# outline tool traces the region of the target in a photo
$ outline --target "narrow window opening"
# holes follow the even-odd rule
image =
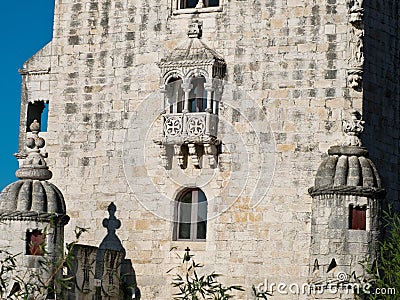
[[[205,194],[199,189],[191,189],[185,191],[180,197],[177,203],[175,229],[175,240],[203,241],[206,239],[207,223],[207,200]]]
[[[350,205],[349,210],[349,229],[358,230],[366,230],[366,210],[367,210],[366,206],[358,206]]]
[[[37,101],[33,102],[29,102],[28,104],[27,119],[27,126],[26,131],[29,132],[31,131],[29,127],[36,119],[40,124],[40,130],[41,132],[45,132],[47,131],[48,119],[49,103],[45,103],[44,101]]]
[[[43,256],[44,254],[44,236],[41,230],[37,229],[35,229],[31,231],[27,231],[26,238],[26,254],[28,255],[32,255]]]

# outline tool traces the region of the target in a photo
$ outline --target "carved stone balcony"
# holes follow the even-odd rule
[[[207,112],[198,112],[194,113],[185,113],[163,114],[163,130],[164,144],[169,144],[208,143],[214,144],[217,136],[217,130],[218,116]]]
[[[172,160],[172,156],[176,157],[178,165],[182,168],[187,168],[188,158],[196,169],[201,167],[201,157],[208,157],[208,165],[215,168],[217,160],[217,146],[219,142],[217,139],[217,132],[218,116],[209,112],[199,112],[191,113],[187,113],[166,113],[162,115],[163,121],[163,135],[162,140],[157,142],[161,147],[161,159],[165,168],[169,168]]]
[[[161,116],[162,137],[154,142],[161,146],[161,158],[163,166],[168,169],[172,167],[173,160],[183,169],[191,165],[196,168],[201,168],[207,164],[212,168],[216,167],[218,154],[217,147],[221,142],[217,138],[219,105],[223,90],[223,81],[226,71],[226,63],[220,55],[209,47],[200,39],[202,34],[202,22],[194,21],[189,24],[188,40],[178,46],[158,63],[162,74],[160,89],[162,95],[162,106],[163,112]]]

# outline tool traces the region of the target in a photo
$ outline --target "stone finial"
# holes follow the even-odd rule
[[[343,121],[343,130],[346,135],[346,138],[343,144],[343,146],[355,146],[359,147],[363,145],[360,139],[360,136],[364,130],[364,128],[363,124],[366,122],[362,120],[362,118],[361,114],[357,111],[353,111],[351,114],[351,120],[349,121]]]
[[[200,21],[195,20],[197,21],[193,21],[189,24],[188,37],[191,38],[201,38],[202,34],[202,27],[203,23]]]
[[[32,137],[27,137],[26,144],[28,152],[27,157],[23,160],[22,165],[16,172],[16,176],[21,179],[43,180],[47,180],[51,178],[53,174],[49,170],[46,161],[45,162],[46,155],[42,154],[40,150],[42,148],[45,146],[45,140],[38,135],[40,131],[40,125],[38,121],[34,120],[30,127],[32,133]]]

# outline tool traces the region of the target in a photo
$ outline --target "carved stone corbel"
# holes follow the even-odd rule
[[[202,21],[194,20],[189,24],[189,28],[187,34],[189,38],[201,38],[202,36],[202,31],[203,23]],[[199,0],[198,5],[197,3],[196,8],[203,8],[203,0]],[[197,7],[200,6],[202,7]]]
[[[160,145],[161,151],[161,155],[160,155],[162,163],[162,165],[165,169],[166,168],[169,166],[169,162],[167,154],[167,149],[166,145]]]
[[[205,152],[208,157],[208,162],[210,167],[215,167],[215,166],[217,162],[217,149],[216,145],[212,144],[204,144],[204,146]]]
[[[184,168],[184,157],[181,149],[181,145],[175,144],[174,147],[174,153],[177,158],[177,162],[179,167],[182,168]]]
[[[197,150],[196,144],[192,143],[189,143],[188,146],[189,154],[191,158],[192,163],[195,167],[196,168],[200,168],[199,154]]]

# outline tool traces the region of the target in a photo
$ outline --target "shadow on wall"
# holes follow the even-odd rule
[[[365,32],[363,41],[365,61],[364,65],[363,88],[364,93],[363,106],[363,117],[366,122],[363,139],[364,145],[370,152],[370,156],[376,165],[383,181],[383,186],[387,192],[386,198],[389,203],[393,203],[396,209],[400,211],[400,200],[399,196],[400,184],[400,151],[399,147],[400,127],[400,104],[399,57],[400,49],[399,27],[400,5],[398,0],[363,0],[364,14],[364,26]]]
[[[68,276],[73,276],[74,282],[72,289],[67,292],[67,299],[107,299],[111,300],[124,299],[140,299],[140,291],[137,285],[135,271],[130,260],[125,258],[125,251],[120,240],[116,234],[116,230],[121,227],[121,222],[115,217],[116,207],[113,202],[108,206],[109,218],[103,219],[103,225],[107,230],[107,234],[98,247],[76,244],[73,250],[74,260],[68,270]]]

